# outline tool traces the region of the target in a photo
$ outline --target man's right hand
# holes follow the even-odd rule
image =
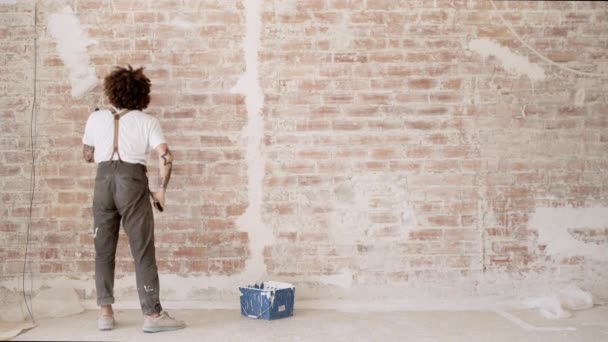
[[[151,196],[153,201],[154,206],[159,212],[163,212],[164,211],[165,203],[165,192],[164,190],[160,190],[156,192],[151,192]]]

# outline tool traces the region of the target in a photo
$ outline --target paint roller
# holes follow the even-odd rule
[[[160,203],[161,202],[156,201],[152,195],[152,193],[150,193],[150,196],[152,200],[154,206],[159,212],[163,212],[164,208],[163,207]]]

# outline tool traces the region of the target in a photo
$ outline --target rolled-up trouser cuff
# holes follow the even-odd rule
[[[114,304],[115,300],[115,298],[113,297],[107,297],[105,298],[99,298],[97,299],[97,303],[99,306],[104,305],[109,305]]]

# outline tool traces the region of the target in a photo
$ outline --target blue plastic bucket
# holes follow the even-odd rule
[[[268,281],[260,284],[256,284],[243,287],[239,287],[240,292],[241,314],[246,317],[258,319],[271,320],[287,317],[293,315],[294,304],[295,288],[292,284],[272,281]]]

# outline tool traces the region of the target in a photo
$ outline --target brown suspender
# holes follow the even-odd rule
[[[111,110],[112,114],[114,118],[114,139],[113,150],[110,161],[111,160],[113,160],[114,154],[118,154],[118,161],[122,161],[118,148],[119,136],[119,119],[130,111],[127,109],[125,109],[119,113],[117,113],[113,110]]]

